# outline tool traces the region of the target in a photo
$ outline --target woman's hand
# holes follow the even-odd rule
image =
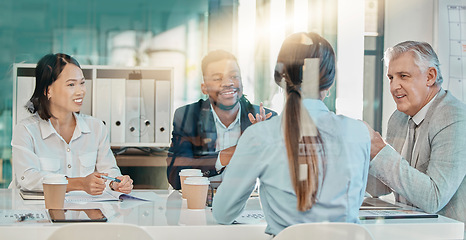
[[[129,194],[133,188],[133,181],[128,175],[124,175],[124,176],[115,177],[120,180],[122,181],[118,183],[118,182],[113,181],[111,183],[111,187],[114,191],[118,191],[124,193]]]
[[[82,184],[83,190],[87,193],[91,195],[101,195],[105,189],[106,185],[105,184],[106,180],[101,178],[101,175],[107,175],[109,174],[97,173],[99,172],[94,172],[83,178]]]

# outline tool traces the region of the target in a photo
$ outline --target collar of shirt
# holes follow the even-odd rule
[[[51,135],[55,133],[55,134],[59,135],[56,130],[51,123],[50,118],[46,121],[41,119],[39,126],[40,127],[41,135],[42,139],[45,139]],[[79,137],[82,133],[89,133],[90,129],[87,123],[81,118],[79,114],[73,113],[74,116],[76,120],[76,127],[75,132],[80,133],[76,136],[73,135],[73,136],[72,140]],[[40,118],[37,113],[36,113],[39,118]]]
[[[239,138],[241,134],[240,118],[241,114],[241,105],[238,106],[240,106],[235,120],[227,127],[221,122],[218,116],[215,111],[211,104],[211,109],[214,119],[217,133],[216,150],[216,151],[220,151],[222,150],[230,147],[236,145]]]
[[[429,109],[429,108],[432,104],[436,97],[437,97],[438,93],[424,106],[424,107],[415,114],[412,118],[416,125],[419,125],[424,119]]]
[[[422,108],[412,118],[415,124],[418,125],[423,121],[429,109],[436,97],[437,97],[438,93]],[[413,154],[414,150],[416,147],[416,143],[414,143],[413,151],[412,153],[408,153],[409,131],[409,123],[406,129],[406,137],[401,151],[401,155],[405,158],[407,158],[409,154]],[[415,139],[417,139],[419,135],[419,131],[415,131]]]
[[[214,119],[215,123],[221,126],[224,130],[232,129],[235,125],[240,123],[241,109],[241,103],[240,105],[238,101],[239,107],[238,112],[236,117],[234,121],[227,127],[222,123],[218,116],[213,108],[212,103],[211,105],[211,109]]]

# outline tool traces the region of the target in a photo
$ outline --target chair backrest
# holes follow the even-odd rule
[[[307,223],[294,225],[286,228],[277,235],[273,240],[298,240],[303,239],[335,240],[339,240],[343,239],[348,240],[372,240],[373,238],[369,232],[362,226],[357,224],[351,223],[345,223],[329,222],[327,223]]]
[[[110,239],[114,240],[118,239],[125,240],[133,239],[142,240],[153,240],[153,238],[142,228],[138,226],[129,224],[109,223],[70,223],[59,228],[51,234],[48,240],[95,240]]]

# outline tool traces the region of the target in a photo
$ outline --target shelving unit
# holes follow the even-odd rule
[[[110,136],[111,147],[168,147],[170,143],[170,137],[172,125],[173,107],[173,68],[129,68],[91,65],[81,65],[86,82],[87,89],[81,110],[82,114],[90,115],[102,120],[107,125]],[[31,115],[24,107],[34,91],[35,81],[34,72],[36,64],[14,64],[13,83],[13,128],[21,120]]]

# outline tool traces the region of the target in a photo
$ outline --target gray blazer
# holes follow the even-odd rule
[[[418,128],[419,133],[411,165],[400,155],[406,136],[409,116],[397,110],[392,115],[388,123],[387,136],[386,141],[390,144],[383,148],[371,162],[369,174],[377,178],[369,177],[367,191],[372,195],[382,195],[394,191],[398,200],[398,194],[404,197],[413,205],[427,212],[440,214],[466,223],[466,106],[447,91],[441,89],[429,109],[423,122]]]

